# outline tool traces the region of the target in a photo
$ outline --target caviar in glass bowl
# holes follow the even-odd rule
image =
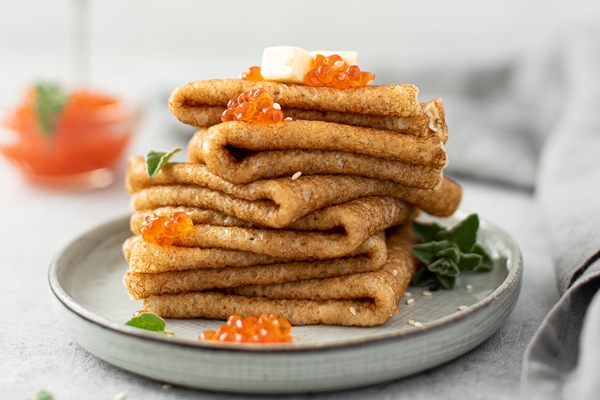
[[[16,107],[3,113],[1,122],[2,130],[2,140],[0,144],[0,152],[12,164],[17,167],[26,179],[35,184],[57,187],[80,188],[96,188],[108,186],[114,179],[114,169],[122,157],[132,137],[135,128],[137,117],[133,109],[124,101],[117,97],[89,90],[80,89],[67,93],[58,86],[50,84],[38,84],[29,88],[20,104]]]

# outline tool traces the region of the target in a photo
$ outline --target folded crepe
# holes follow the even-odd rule
[[[415,209],[401,200],[389,197],[366,197],[318,210],[304,217],[285,229],[268,229],[237,227],[225,227],[203,224],[195,224],[191,230],[176,238],[173,245],[187,247],[218,248],[245,251],[296,260],[306,260],[327,259],[345,256],[356,249],[370,237],[392,226],[401,224],[415,216]],[[133,234],[139,234],[143,226],[143,217],[147,213],[135,213],[130,221]],[[162,214],[162,210],[156,213]]]
[[[216,291],[194,292],[150,296],[144,300],[144,307],[166,318],[198,318],[225,319],[233,313],[243,316],[256,315],[262,312],[271,312],[280,317],[286,318],[294,325],[323,324],[349,326],[373,326],[382,324],[399,311],[397,305],[416,271],[417,261],[411,249],[416,240],[407,225],[391,234],[387,241],[388,257],[383,267],[377,271],[367,272],[322,279],[315,279],[261,286],[250,286],[232,289],[225,293]]]
[[[355,251],[343,257],[328,260],[310,261],[279,261],[269,264],[260,263],[251,264],[249,260],[256,258],[251,253],[249,258],[247,252],[229,253],[229,263],[222,259],[214,263],[210,257],[211,253],[219,253],[218,249],[209,249],[170,247],[162,247],[150,244],[136,238],[129,254],[130,268],[124,276],[124,284],[131,298],[137,300],[143,299],[154,295],[172,294],[199,291],[220,288],[231,288],[249,285],[264,285],[310,279],[332,277],[353,274],[380,269],[386,261],[387,249],[382,235],[375,235],[369,239]],[[153,266],[158,267],[148,272],[136,261],[140,259],[139,251],[144,248],[150,248],[154,253]],[[189,267],[196,267],[182,270],[182,265]]]
[[[129,264],[129,270],[136,273],[154,273],[170,271],[180,271],[203,268],[245,267],[286,262],[288,259],[253,253],[245,251],[213,248],[182,247],[178,246],[162,246],[145,241],[140,235],[129,237],[123,244],[123,251],[125,258]]]
[[[190,162],[206,164],[209,170],[227,181],[240,184],[262,179],[290,176],[299,171],[304,174],[338,174],[355,175],[393,181],[408,186],[431,189],[439,185],[442,179],[442,170],[448,162],[442,141],[437,137],[420,137],[400,134],[385,130],[350,126],[320,121],[287,121],[280,124],[263,125],[240,122],[228,122],[199,130],[188,145],[188,154]]]
[[[325,87],[312,87],[304,85],[275,82],[257,82],[235,79],[224,79],[222,80],[208,80],[192,82],[183,85],[174,90],[169,99],[169,107],[171,111],[180,121],[196,126],[203,126],[194,116],[198,108],[209,106],[217,106],[225,108],[229,100],[237,97],[243,92],[259,88],[265,89],[282,108],[288,108],[311,111],[330,111],[344,113],[404,117],[419,116],[423,115],[423,111],[418,101],[418,88],[413,85],[405,84],[351,88],[341,91],[335,88]]]
[[[152,178],[148,177],[143,157],[131,157],[129,163],[126,178],[126,187],[131,195],[133,210],[149,210],[164,206],[184,206],[215,210],[243,220],[274,228],[283,228],[298,219],[319,209],[362,197],[373,196],[387,196],[400,199],[416,206],[429,214],[437,216],[449,216],[458,208],[462,195],[461,187],[449,178],[444,178],[440,187],[434,190],[421,189],[404,186],[393,182],[355,176],[337,175],[325,175],[303,176],[295,180],[284,178],[257,181],[243,185],[236,185],[226,181],[211,173],[204,165],[192,163],[168,163]]]
[[[418,136],[437,136],[445,143],[448,137],[448,129],[445,119],[445,110],[441,98],[419,104],[425,114],[406,117],[372,115],[329,111],[303,110],[291,108],[282,108],[285,117],[294,120],[322,121],[392,131],[400,133]],[[221,123],[221,115],[227,106],[206,106],[196,105],[193,109],[179,115],[188,124],[201,128],[209,127]]]

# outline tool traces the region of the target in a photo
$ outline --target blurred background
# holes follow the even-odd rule
[[[135,145],[143,142],[146,149],[150,142],[142,139],[153,133],[156,147],[171,141],[170,135],[180,140],[189,130],[170,117],[166,104],[169,93],[177,86],[192,80],[235,77],[249,66],[260,64],[263,49],[268,46],[290,45],[312,50],[354,50],[359,52],[359,67],[376,74],[375,84],[412,83],[421,88],[420,101],[442,97],[446,105],[450,134],[448,149],[451,161],[449,172],[473,175],[526,188],[532,188],[535,172],[535,159],[541,141],[554,120],[560,95],[560,66],[556,59],[556,49],[560,41],[561,12],[553,1],[531,0],[489,1],[466,0],[402,1],[327,1],[309,0],[290,2],[268,0],[252,1],[203,2],[191,0],[23,0],[4,0],[0,4],[0,108],[16,105],[28,85],[39,79],[56,81],[71,87],[81,84],[125,97],[142,111],[143,118],[131,151],[147,151]],[[490,160],[489,151],[499,159]],[[473,162],[481,167],[473,171]]]

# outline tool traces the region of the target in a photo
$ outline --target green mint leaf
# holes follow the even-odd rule
[[[153,150],[147,153],[146,158],[146,164],[148,176],[151,178],[155,176],[158,172],[169,160],[173,155],[182,150],[183,149],[179,148],[175,148],[168,152],[156,151]]]
[[[477,269],[480,265],[482,261],[482,256],[478,254],[470,253],[468,254],[462,254],[458,263],[458,266],[461,272],[471,272]]]
[[[34,107],[37,117],[39,128],[42,133],[47,135],[52,133],[63,109],[67,101],[68,97],[59,85],[48,83],[39,83],[35,85],[36,93]]]
[[[456,278],[455,276],[451,276],[439,274],[436,274],[436,277],[441,286],[448,290],[452,290],[454,287],[456,282]]]
[[[54,396],[49,392],[45,390],[41,390],[37,392],[34,397],[30,397],[29,400],[54,400]]]
[[[489,255],[480,244],[475,244],[472,249],[470,254],[475,254],[481,256],[481,261],[479,265],[475,268],[474,272],[487,272],[493,270],[493,261]]]
[[[436,234],[435,240],[448,240],[452,243],[456,244],[463,253],[469,253],[475,244],[476,242],[476,236],[479,225],[479,219],[477,214],[472,214],[451,228],[450,229],[441,231]]]
[[[429,264],[435,261],[437,253],[447,248],[451,244],[445,240],[444,241],[424,243],[413,245],[413,252],[420,260],[426,264]]]
[[[493,267],[493,261],[481,245],[476,243],[479,220],[477,214],[471,214],[451,228],[446,229],[436,223],[430,224],[413,222],[413,232],[424,242],[413,246],[413,253],[426,265],[413,276],[412,286],[424,286],[437,283],[446,289],[451,289],[455,286],[456,278],[461,272],[490,271]]]
[[[491,267],[493,263],[492,258],[485,250],[480,244],[476,243],[471,250],[471,253],[479,254],[481,257],[481,263]]]
[[[435,237],[438,232],[445,230],[445,228],[441,226],[436,223],[422,223],[417,221],[413,221],[412,226],[413,231],[422,242],[430,242],[435,240]]]
[[[160,332],[172,334],[174,333],[166,330],[166,321],[156,314],[149,312],[144,312],[128,320],[125,325],[132,326],[143,329],[156,332]]]
[[[414,286],[426,286],[437,282],[436,274],[429,271],[425,266],[416,272],[411,283]]]
[[[460,251],[456,245],[451,246],[437,252],[435,255],[436,259],[443,258],[447,258],[455,263],[458,263],[460,258]]]
[[[435,272],[437,275],[452,276],[454,277],[458,275],[460,271],[458,265],[453,261],[447,258],[440,258],[435,261],[427,266],[427,269],[432,272]]]

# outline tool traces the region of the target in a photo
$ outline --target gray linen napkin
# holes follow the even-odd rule
[[[523,367],[523,397],[529,399],[600,399],[600,247],[600,15],[598,7],[590,2],[568,3],[571,8],[570,22],[565,38],[565,54],[567,94],[561,119],[545,144],[540,162],[537,197],[543,209],[555,251],[554,255],[558,286],[562,297],[548,315],[529,345]]]

